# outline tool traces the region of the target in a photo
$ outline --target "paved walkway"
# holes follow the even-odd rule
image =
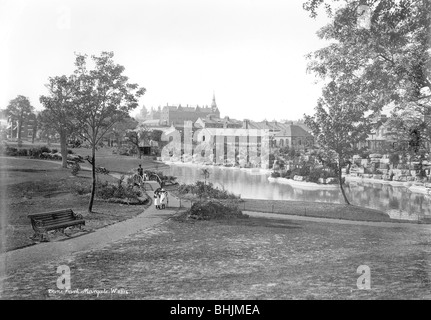
[[[36,264],[78,252],[99,248],[103,247],[109,243],[114,242],[137,232],[148,229],[169,219],[179,208],[179,202],[174,196],[169,196],[169,207],[163,210],[158,210],[152,205],[139,215],[135,217],[97,230],[91,233],[85,233],[85,234],[61,241],[44,242],[37,245],[15,250],[0,254],[0,276],[2,279],[5,270],[15,269],[32,264]],[[148,190],[148,195],[152,198],[153,192]]]

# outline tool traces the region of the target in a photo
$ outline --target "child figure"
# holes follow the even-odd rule
[[[156,209],[160,209],[160,193],[157,191],[155,191],[154,194],[154,204]]]
[[[162,209],[165,209],[167,205],[168,200],[167,193],[166,191],[162,189],[160,193],[160,204]]]

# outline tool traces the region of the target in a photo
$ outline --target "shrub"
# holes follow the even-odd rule
[[[191,194],[196,196],[200,198],[225,199],[239,199],[239,196],[229,192],[227,190],[218,188],[213,186],[212,182],[205,183],[201,181],[198,181],[194,184],[181,184],[178,189],[178,193],[181,195]]]
[[[51,150],[46,146],[42,146],[41,148],[40,146],[41,153],[46,152],[47,153],[51,153]]]
[[[291,174],[291,170],[287,170],[283,172],[282,172],[281,176],[282,178],[286,178],[289,179]]]
[[[28,154],[28,150],[26,149],[18,149],[17,154],[17,156],[27,156]]]
[[[28,150],[28,156],[32,157],[33,158],[40,158],[40,156],[42,153],[41,149],[39,148],[32,148]]]
[[[10,156],[17,156],[18,154],[18,149],[16,148],[7,146],[5,150],[5,155]]]
[[[120,199],[128,199],[139,200],[138,198],[142,193],[140,189],[136,188],[132,185],[123,185],[124,176],[122,176],[116,184],[106,182],[108,181],[102,182],[98,182],[96,190],[96,196],[102,199],[108,200],[113,198]]]
[[[193,219],[202,220],[222,219],[243,218],[247,218],[248,216],[242,213],[237,204],[232,202],[223,202],[216,200],[208,200],[204,201],[201,201],[194,203],[188,213],[188,216]]]
[[[58,152],[58,149],[53,149],[52,148],[51,153],[53,153],[53,154]]]
[[[324,175],[322,171],[324,171],[321,169],[316,169],[311,171],[306,180],[307,181],[311,182],[318,183],[318,180]]]
[[[73,176],[76,176],[81,169],[81,168],[78,162],[76,162],[72,165],[71,172]]]
[[[271,177],[276,178],[280,177],[280,173],[276,171],[275,171],[271,173]]]
[[[74,154],[73,150],[69,149],[67,149],[67,154]]]
[[[72,190],[79,195],[82,195],[87,194],[91,192],[91,186],[89,183],[81,182],[77,182],[72,186]]]

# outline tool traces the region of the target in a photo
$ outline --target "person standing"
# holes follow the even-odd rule
[[[138,174],[142,179],[143,177],[143,167],[142,169],[141,164],[139,164],[138,170]]]
[[[154,204],[156,209],[160,209],[160,193],[156,190],[154,193]]]

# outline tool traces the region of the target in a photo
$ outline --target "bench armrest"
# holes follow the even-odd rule
[[[79,220],[83,220],[84,219],[82,215],[83,214],[77,214],[73,212],[73,215],[75,219]]]

